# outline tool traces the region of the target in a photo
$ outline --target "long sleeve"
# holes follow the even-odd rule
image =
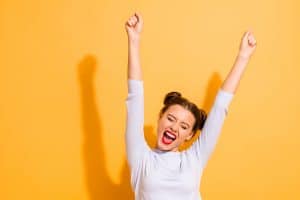
[[[149,148],[144,138],[144,132],[143,128],[144,124],[144,98],[143,83],[141,80],[137,80],[129,79],[128,82],[128,96],[126,100],[127,111],[126,130],[125,137],[126,145],[126,149],[127,159],[131,168],[135,166],[135,165],[148,148]]]
[[[199,137],[187,151],[187,152],[195,154],[200,161],[201,167],[204,168],[208,160],[214,149],[220,134],[223,124],[228,112],[228,108],[231,101],[234,95],[235,94],[219,89],[217,94],[213,105],[208,115],[203,128]]]

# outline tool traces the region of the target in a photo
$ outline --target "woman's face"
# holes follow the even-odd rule
[[[190,139],[194,135],[192,130],[195,122],[195,118],[191,112],[180,105],[176,104],[170,106],[160,117],[158,121],[158,125],[157,132],[158,134],[156,148],[163,151],[178,151],[179,146],[185,141]]]

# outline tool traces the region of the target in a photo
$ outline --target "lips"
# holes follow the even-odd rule
[[[169,131],[165,131],[163,134],[162,141],[163,143],[169,145],[167,144],[171,144],[175,139],[176,141],[177,136],[173,133]]]

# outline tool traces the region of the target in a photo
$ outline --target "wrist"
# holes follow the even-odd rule
[[[239,52],[237,56],[237,58],[245,60],[249,60],[251,56],[242,52]]]
[[[128,37],[128,44],[134,46],[139,46],[140,44],[140,37],[132,38]]]

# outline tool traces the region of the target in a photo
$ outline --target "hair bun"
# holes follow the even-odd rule
[[[181,97],[181,94],[179,92],[173,91],[174,92],[169,92],[165,97],[164,101],[164,105],[167,105],[171,103],[176,99]]]

